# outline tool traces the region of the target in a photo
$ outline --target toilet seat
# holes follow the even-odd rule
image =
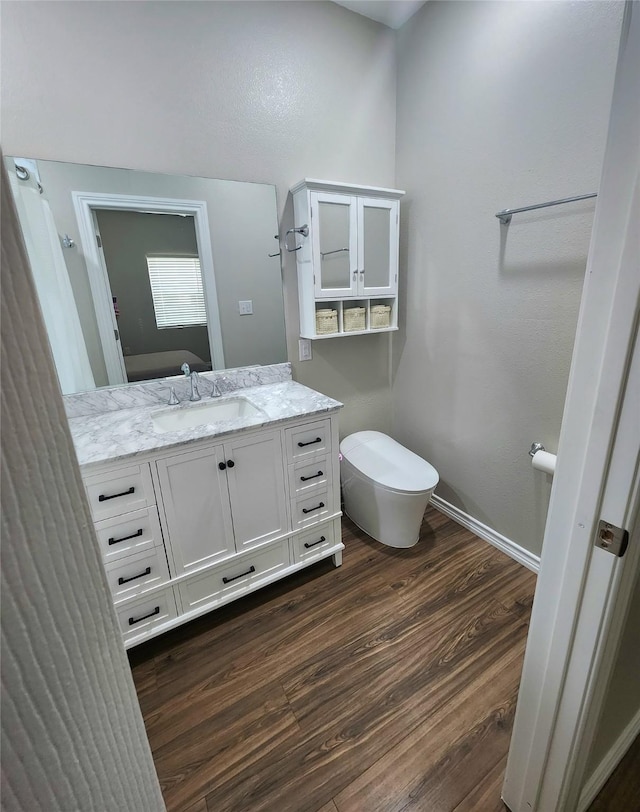
[[[345,460],[349,463],[365,477],[384,489],[409,493],[419,493],[433,490],[439,481],[439,476],[435,468],[423,459],[381,432],[373,431],[361,431],[350,435],[341,442],[340,450]]]

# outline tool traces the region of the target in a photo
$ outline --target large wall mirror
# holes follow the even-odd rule
[[[6,164],[63,393],[69,393],[179,374],[184,361],[199,371],[287,361],[281,270],[275,189],[272,185],[169,175],[10,156]]]

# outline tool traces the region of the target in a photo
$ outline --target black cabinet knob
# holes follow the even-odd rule
[[[219,469],[221,470],[225,470],[226,468],[227,467],[225,462],[220,462],[218,465]]]
[[[227,462],[227,466],[228,468],[232,468],[235,466],[235,462],[232,460],[228,460]]]

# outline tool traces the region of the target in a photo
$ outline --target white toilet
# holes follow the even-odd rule
[[[340,466],[345,513],[352,521],[373,538],[388,546],[399,548],[412,547],[417,543],[421,524],[426,507],[439,479],[437,471],[426,461],[383,433],[375,431],[361,431],[348,436],[340,442],[341,462]]]

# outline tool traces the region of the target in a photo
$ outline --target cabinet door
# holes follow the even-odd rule
[[[201,450],[183,453],[157,461],[157,466],[167,527],[177,575],[198,570],[203,567],[224,559],[235,553],[228,494],[226,470],[220,470],[219,465],[224,462],[223,446],[221,445]]]
[[[365,297],[394,295],[397,291],[398,255],[398,220],[399,206],[397,201],[358,197],[358,282],[357,295]]]
[[[247,438],[240,438],[224,444],[227,461],[227,476],[236,548],[239,552],[284,535],[288,532],[288,525],[282,447],[280,431],[273,431]]]
[[[355,295],[358,281],[357,214],[357,198],[347,195],[312,192],[310,196],[312,219],[312,246],[315,298],[320,299],[339,299]]]

